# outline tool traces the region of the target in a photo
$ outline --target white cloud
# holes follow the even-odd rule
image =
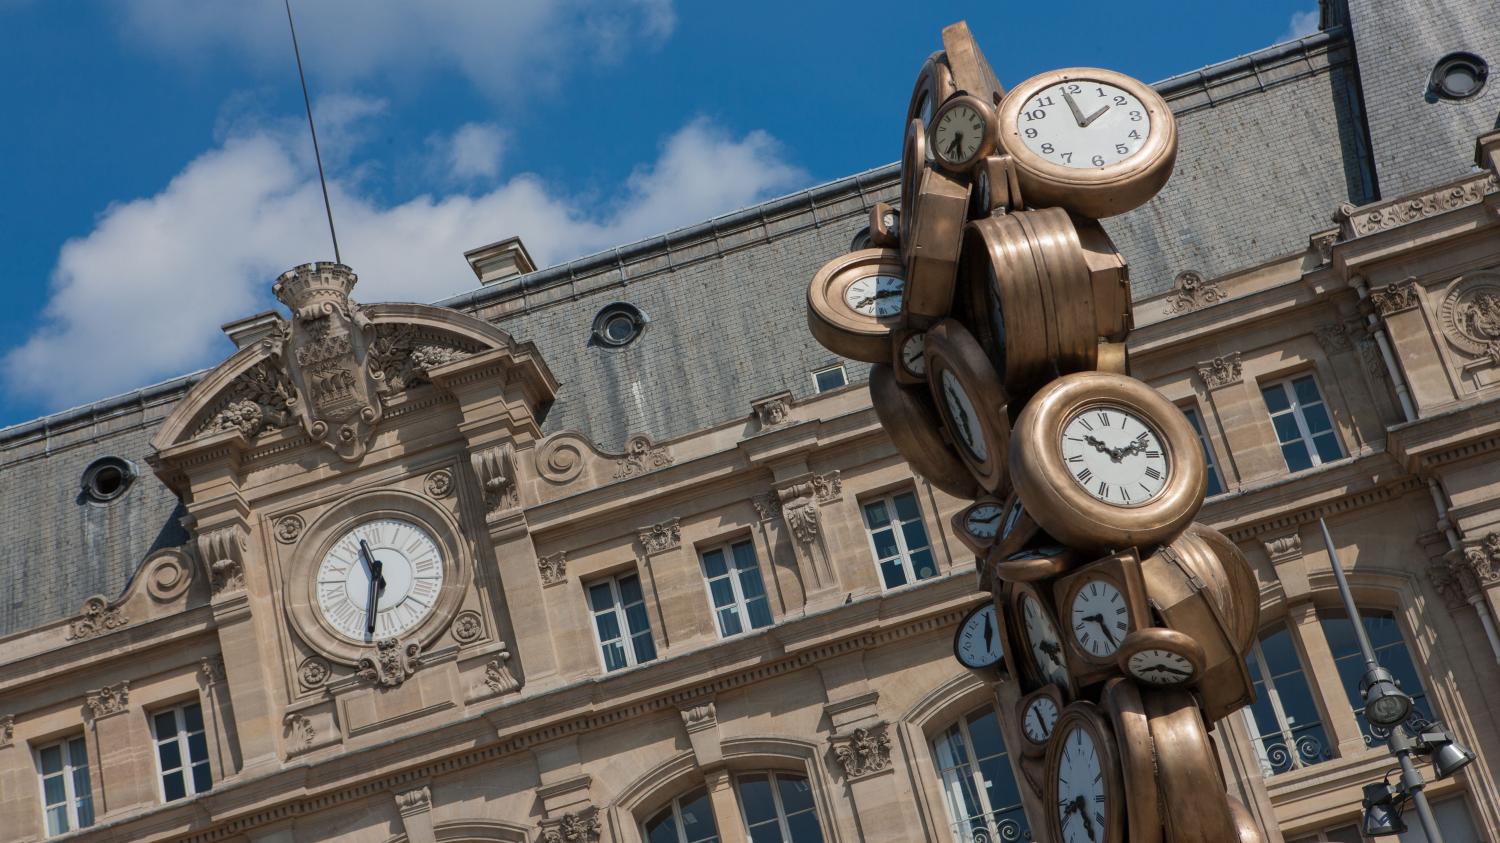
[[[505,140],[505,132],[490,124],[469,123],[459,128],[448,141],[439,144],[445,154],[446,163],[449,174],[456,180],[493,179],[498,175],[500,162]]]
[[[631,49],[652,48],[668,38],[676,25],[672,0],[395,0],[307,0],[292,3],[302,55],[316,93],[379,77],[390,88],[412,90],[427,72],[455,70],[492,97],[506,98],[556,89],[559,69],[582,62],[612,63]],[[117,7],[124,33],[129,42],[156,55],[209,61],[225,51],[250,57],[267,70],[285,74],[293,69],[287,21],[280,1],[209,3],[198,0],[140,0]]]
[[[1320,12],[1315,8],[1311,10],[1295,12],[1291,16],[1286,30],[1278,40],[1278,43],[1294,40],[1316,33],[1319,29],[1320,19]]]
[[[310,260],[331,258],[321,198],[304,136],[292,131],[269,130],[231,136],[193,161],[157,194],[107,207],[90,233],[65,243],[52,274],[50,299],[37,330],[0,359],[12,397],[54,407],[84,402],[217,362],[229,349],[217,326],[270,305],[269,284],[280,271]],[[363,192],[357,180],[329,183],[343,257],[360,275],[358,299],[431,301],[476,285],[462,251],[512,235],[522,235],[532,255],[543,265],[638,239],[745,205],[805,183],[806,174],[781,160],[778,144],[762,131],[736,137],[700,118],[664,140],[657,161],[634,171],[615,202],[566,195],[531,174],[514,176],[481,193],[422,196],[388,207]],[[375,105],[345,102],[341,112],[348,120],[329,120],[330,132],[341,137],[350,122],[379,112]]]

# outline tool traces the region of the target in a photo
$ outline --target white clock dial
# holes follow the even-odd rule
[[[987,605],[969,617],[959,631],[955,649],[961,663],[970,668],[986,667],[998,663],[1004,656],[998,625],[998,620],[993,605]]]
[[[906,369],[913,374],[919,376],[925,376],[926,372],[924,349],[925,345],[925,333],[913,333],[904,340],[900,353],[901,360]]]
[[[983,463],[988,460],[988,452],[977,414],[969,397],[955,375],[949,370],[944,369],[941,374],[942,395],[955,433],[960,443],[967,449],[977,462]]]
[[[973,508],[967,513],[964,523],[965,528],[971,536],[980,539],[995,539],[999,529],[1001,516],[1001,507],[996,504],[984,504]]]
[[[1045,743],[1050,736],[1059,715],[1058,707],[1054,700],[1045,696],[1038,696],[1028,704],[1024,713],[1022,726],[1025,734],[1033,743],[1040,744]]]
[[[976,154],[985,134],[984,118],[971,106],[960,104],[946,110],[933,129],[934,152],[946,161],[955,163],[969,160]]]
[[[1155,499],[1167,485],[1171,469],[1160,435],[1155,428],[1133,413],[1112,405],[1096,405],[1076,414],[1063,426],[1060,445],[1066,468],[1075,481],[1091,495],[1104,503],[1124,507],[1137,506]]]
[[[408,521],[388,518],[366,522],[350,530],[329,550],[319,566],[315,586],[318,609],[328,624],[344,637],[363,642],[399,636],[417,626],[430,614],[437,600],[445,576],[442,555],[437,543],[424,529]],[[375,610],[372,632],[369,614],[373,582]],[[371,560],[364,559],[361,542],[369,549]]]
[[[1095,656],[1106,658],[1118,650],[1129,630],[1129,611],[1123,595],[1113,583],[1103,580],[1093,580],[1079,588],[1073,599],[1071,609],[1071,622],[1074,636],[1083,649]]]
[[[1021,598],[1021,611],[1031,649],[1031,654],[1040,674],[1048,681],[1065,687],[1068,679],[1067,667],[1060,639],[1054,626],[1039,603],[1027,595]]]
[[[1131,655],[1127,661],[1129,672],[1142,681],[1157,685],[1176,685],[1191,681],[1195,673],[1192,663],[1180,654],[1165,649],[1146,649]]]
[[[894,316],[901,312],[904,281],[899,277],[880,275],[874,275],[860,278],[849,285],[845,292],[845,303],[853,310],[863,315],[878,318]]]
[[[1105,837],[1105,820],[1108,810],[1102,765],[1098,750],[1092,737],[1084,728],[1073,727],[1063,734],[1062,752],[1057,769],[1057,810],[1062,839],[1066,843],[1100,843]]]
[[[1145,106],[1132,93],[1111,84],[1080,79],[1056,84],[1040,91],[1020,108],[1017,127],[1023,142],[1033,153],[1054,164],[1077,169],[1101,168],[1127,159],[1142,147],[1150,132],[1150,116]]]

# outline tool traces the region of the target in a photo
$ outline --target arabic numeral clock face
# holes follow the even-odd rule
[[[444,568],[442,552],[433,537],[421,527],[407,520],[384,518],[365,522],[347,531],[322,558],[316,573],[315,593],[317,609],[327,624],[343,637],[361,642],[397,637],[415,628],[432,613],[443,584]],[[373,633],[368,611],[374,602]],[[361,545],[369,549],[367,558]]]
[[[1153,427],[1131,412],[1119,407],[1100,405],[1075,414],[1064,426],[1061,435],[1061,449],[1074,481],[1100,502],[1126,507],[1144,504],[1156,498],[1166,486],[1171,468],[1160,436]]]
[[[1113,656],[1119,649],[1130,628],[1129,610],[1124,596],[1114,584],[1105,579],[1089,581],[1076,591],[1070,608],[1072,629],[1078,645],[1089,654],[1102,659]]]
[[[981,669],[999,664],[1004,656],[1001,627],[993,605],[985,604],[970,612],[961,623],[955,639],[955,655],[961,664],[970,669]]]
[[[1110,83],[1082,80],[1058,83],[1039,92],[1025,105],[1020,122],[1022,139],[1029,149],[1046,160],[1070,168],[1103,167],[1126,159],[1140,149],[1149,134],[1151,121],[1144,105],[1133,93]]]

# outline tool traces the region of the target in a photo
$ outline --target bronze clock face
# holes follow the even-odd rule
[[[1124,843],[1125,796],[1115,737],[1109,723],[1093,703],[1077,702],[1067,707],[1058,719],[1047,755],[1046,802],[1052,838],[1063,843]]]
[[[959,95],[950,99],[933,115],[927,147],[933,151],[933,160],[951,172],[966,173],[981,159],[993,151],[995,144],[995,122],[993,109],[981,99],[967,95]]]
[[[943,320],[927,331],[926,352],[929,384],[947,429],[957,446],[960,456],[983,488],[998,494],[1008,492],[1006,471],[1010,430],[1006,406],[1006,392],[978,344],[964,327],[955,320]]]
[[[1059,632],[1050,605],[1040,592],[1027,583],[1017,583],[1011,593],[1013,610],[1017,620],[1017,631],[1026,652],[1027,663],[1038,682],[1053,684],[1071,696],[1074,687],[1069,669],[1066,646]]]
[[[1071,477],[1080,488],[1101,502],[1122,507],[1141,506],[1157,498],[1166,487],[1172,470],[1161,434],[1147,419],[1130,408],[1101,401],[1076,411],[1062,423],[1058,443]]]
[[[813,278],[808,291],[808,321],[813,335],[825,348],[843,357],[872,363],[887,361],[892,333],[904,322],[902,313],[906,282],[899,254],[893,250],[869,249],[847,254],[826,263]]]
[[[1126,674],[1147,685],[1164,686],[1195,684],[1201,677],[1205,664],[1204,648],[1188,635],[1180,631],[1159,627],[1147,627],[1131,633],[1124,639],[1117,655],[1118,664]]]

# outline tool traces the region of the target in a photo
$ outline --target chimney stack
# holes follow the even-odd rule
[[[535,271],[536,267],[519,237],[511,237],[466,252],[465,257],[482,285],[489,286]]]

